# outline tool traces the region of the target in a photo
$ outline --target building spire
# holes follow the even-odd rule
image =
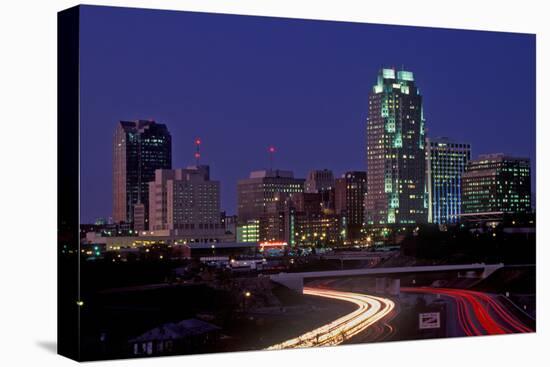
[[[274,146],[269,146],[268,150],[269,154],[270,166],[270,171],[273,171],[273,160],[274,154],[276,150]]]
[[[202,142],[200,138],[196,138],[195,140],[196,150],[194,155],[195,159],[195,162],[197,167],[199,166],[201,154],[200,153],[200,146]]]

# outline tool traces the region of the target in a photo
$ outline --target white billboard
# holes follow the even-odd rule
[[[420,313],[419,316],[419,329],[435,329],[440,328],[440,313],[438,312],[433,312],[429,313]]]

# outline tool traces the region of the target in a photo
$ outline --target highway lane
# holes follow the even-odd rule
[[[364,331],[355,337],[352,342],[357,343],[374,342],[378,342],[387,340],[395,334],[396,330],[392,322],[395,317],[398,313],[398,307],[397,306],[379,322],[375,323]],[[329,288],[335,290],[352,291],[350,292],[359,293],[367,292],[369,291],[362,286],[357,287],[356,279],[350,278],[339,278],[335,279],[321,279],[308,283],[312,286],[319,288]]]
[[[337,291],[328,289],[304,287],[304,294],[311,295],[350,302],[355,304],[359,307],[354,311],[327,324],[297,337],[267,348],[271,350],[276,349],[298,348],[337,345],[354,336],[362,332],[391,313],[395,306],[394,302],[390,299],[363,294]]]
[[[534,331],[520,320],[501,303],[496,296],[481,292],[468,290],[445,288],[417,287],[402,287],[401,290],[403,292],[439,295],[452,299],[456,305],[457,313],[457,321],[466,336],[483,335],[490,335],[516,333],[525,333]]]

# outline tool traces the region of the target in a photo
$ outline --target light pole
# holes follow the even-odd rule
[[[247,299],[251,297],[251,293],[250,291],[246,291],[244,292],[243,303],[243,312],[246,312],[247,300]]]

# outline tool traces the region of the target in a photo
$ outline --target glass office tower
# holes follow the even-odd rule
[[[116,126],[113,142],[113,220],[117,223],[123,222],[133,224],[134,229],[139,230],[148,229],[148,218],[149,182],[155,180],[155,169],[172,169],[171,142],[171,136],[165,124],[160,124],[153,121],[138,120],[136,121],[120,121]]]
[[[471,148],[469,144],[455,142],[447,138],[428,138],[426,141],[426,164],[428,199],[428,220],[430,223],[443,224],[452,224],[458,222],[461,211],[461,185],[462,175],[471,156]]]

